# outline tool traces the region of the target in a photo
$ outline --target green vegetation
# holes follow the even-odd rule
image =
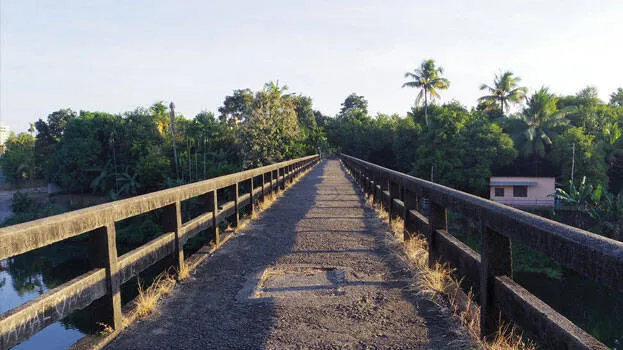
[[[405,73],[405,78],[413,79],[403,84],[403,87],[410,87],[419,88],[420,90],[416,98],[415,104],[418,105],[424,97],[424,108],[426,125],[429,125],[428,113],[429,97],[431,102],[440,96],[436,89],[448,89],[450,85],[450,81],[440,76],[443,74],[443,67],[436,67],[434,60],[429,59],[422,62],[419,68],[415,69],[413,73],[409,72]]]
[[[35,139],[33,136],[27,133],[21,133],[17,135],[11,135],[4,146],[4,154],[2,158],[2,170],[8,182],[14,185],[31,185],[35,177],[35,161],[34,157]]]
[[[500,109],[502,116],[504,113],[504,109],[509,109],[509,103],[515,104],[521,102],[526,96],[528,89],[525,87],[516,87],[520,80],[520,77],[514,77],[514,73],[507,71],[500,76],[495,77],[493,86],[483,84],[480,86],[480,90],[486,90],[491,94],[480,97],[478,100],[487,110],[496,110],[498,102]]]
[[[448,88],[450,82],[440,76],[444,73],[433,60],[425,60],[418,69],[405,75],[410,80],[402,86],[419,88],[415,106],[404,116],[380,114],[373,117],[369,115],[365,98],[356,94],[347,97],[336,117],[327,119],[325,129],[329,144],[337,150],[393,169],[477,195],[488,197],[489,176],[541,176],[556,177],[559,183],[568,183],[573,177],[576,187],[584,176],[593,187],[601,186],[604,193],[602,203],[616,203],[617,194],[623,189],[623,94],[621,88],[611,94],[610,103],[600,101],[595,87],[588,87],[571,96],[558,96],[544,86],[530,95],[527,88],[518,85],[521,79],[509,70],[495,77],[493,84],[479,87],[487,93],[478,100],[478,105],[470,110],[454,101],[435,106],[431,98],[439,95],[437,90]],[[621,239],[618,212],[603,204],[599,221],[607,224],[579,226],[605,236]],[[417,106],[423,101],[423,110]]]
[[[54,182],[70,193],[82,194],[91,193],[116,199],[154,191],[175,185],[197,181],[241,170],[245,168],[282,161],[287,159],[315,153],[327,145],[322,130],[316,123],[316,115],[309,97],[284,94],[286,88],[270,83],[255,94],[249,90],[235,90],[233,95],[226,97],[218,118],[211,112],[202,112],[190,120],[181,115],[174,115],[174,129],[171,125],[170,110],[163,101],[146,108],[140,108],[121,114],[85,111],[75,112],[66,108],[52,113],[45,120],[40,119],[35,123],[36,137],[26,133],[10,136],[1,163],[5,175],[12,184],[26,186],[37,180]],[[173,156],[172,148],[177,150],[177,157]]]
[[[370,115],[366,97],[353,93],[346,97],[339,112],[332,118],[314,109],[311,97],[288,93],[287,87],[269,82],[261,90],[237,89],[224,100],[216,115],[205,110],[191,119],[173,113],[164,101],[119,114],[61,109],[31,125],[30,134],[11,135],[0,164],[8,181],[16,186],[28,186],[37,183],[54,182],[70,193],[99,195],[114,199],[127,197],[314,153],[343,152],[400,171],[481,196],[487,196],[489,176],[555,176],[560,184],[586,177],[587,184],[604,189],[604,198],[615,198],[623,188],[623,89],[611,93],[609,103],[600,100],[594,87],[586,87],[573,96],[558,96],[544,86],[533,93],[519,84],[522,79],[509,70],[496,74],[492,85],[482,84],[483,95],[475,108],[468,109],[454,100],[440,105],[434,103],[441,91],[450,87],[450,81],[443,77],[443,70],[433,59],[427,59],[411,72],[405,74],[407,81],[401,86],[418,88],[414,107],[403,116],[379,113],[375,116]],[[582,226],[614,238],[619,230],[594,226]],[[604,215],[607,219],[617,221],[612,214]]]
[[[174,113],[163,101],[120,114],[62,109],[31,125],[30,134],[11,135],[0,164],[6,177],[13,185],[23,186],[48,182],[56,183],[70,193],[99,195],[114,199],[127,197],[314,153],[343,152],[400,171],[481,196],[487,196],[489,176],[555,176],[560,184],[586,177],[586,183],[601,189],[612,204],[623,186],[623,89],[611,93],[609,103],[600,100],[596,88],[589,86],[571,96],[558,96],[544,86],[533,93],[519,84],[522,79],[509,70],[496,74],[492,85],[482,84],[483,95],[475,108],[469,109],[454,101],[438,105],[434,100],[451,84],[443,75],[443,70],[433,59],[426,59],[414,70],[405,74],[407,81],[401,86],[418,88],[414,107],[403,116],[379,113],[375,116],[370,115],[366,97],[353,93],[346,97],[339,112],[333,118],[314,110],[311,97],[288,93],[287,87],[271,82],[258,91],[238,89],[224,99],[217,115],[204,111],[189,119]],[[619,230],[594,226],[582,226],[614,238]],[[604,214],[605,220],[617,222],[616,214]],[[608,213],[618,213],[614,210],[602,209]]]
[[[440,105],[434,101],[451,84],[434,60],[428,59],[412,72],[405,73],[407,80],[402,86],[418,88],[414,107],[404,115],[370,114],[366,97],[353,93],[346,97],[339,112],[332,118],[315,110],[311,97],[289,93],[287,87],[270,82],[258,91],[238,89],[225,98],[217,114],[204,110],[191,119],[175,113],[173,103],[160,102],[120,114],[62,109],[32,124],[29,133],[12,134],[6,144],[0,165],[7,180],[17,188],[52,182],[74,195],[91,195],[112,200],[129,197],[315,153],[329,154],[341,152],[393,169],[477,195],[488,197],[490,176],[551,176],[568,185],[558,190],[556,196],[570,211],[542,214],[614,239],[623,240],[623,88],[611,93],[609,102],[600,101],[595,87],[586,87],[574,95],[560,97],[544,86],[533,93],[519,85],[521,79],[509,70],[495,76],[492,85],[481,84],[484,94],[470,110],[454,100]],[[8,260],[15,289],[22,293],[56,286],[76,274],[52,278],[55,264],[77,265],[74,261],[86,261],[86,235]],[[117,249],[122,254],[161,234],[162,211],[155,211],[117,223]],[[554,261],[520,245],[513,245],[516,274],[526,278],[532,274],[549,277],[553,281],[566,281],[570,274]],[[6,226],[64,212],[75,208],[40,202],[17,192],[11,205],[15,215],[1,224]],[[473,248],[479,248],[478,226],[457,215],[450,215],[451,231]],[[182,202],[182,214],[187,221],[202,205],[198,198]],[[196,249],[197,240],[188,243],[186,249]]]

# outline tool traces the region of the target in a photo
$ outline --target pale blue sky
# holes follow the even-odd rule
[[[523,79],[522,83],[532,91],[545,84],[558,94],[572,94],[590,83],[598,88],[603,99],[623,83],[623,0],[594,1],[387,1],[180,1],[50,1],[0,0],[0,53],[1,121],[13,130],[22,131],[33,121],[61,108],[123,112],[161,100],[174,101],[178,111],[190,118],[202,110],[216,111],[226,95],[239,88],[260,89],[266,81],[276,80],[289,86],[291,92],[300,92],[313,98],[315,108],[326,114],[334,115],[347,95],[353,91],[369,99],[369,111],[405,115],[412,105],[417,91],[401,88],[405,72],[414,68],[425,58],[434,58],[444,69],[452,87],[443,93],[443,101],[455,99],[470,107],[481,94],[478,88],[481,83],[490,83],[496,73],[509,68]]]

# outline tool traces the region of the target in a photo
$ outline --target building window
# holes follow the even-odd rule
[[[495,197],[504,197],[505,193],[504,195],[504,188],[494,188],[494,193]]]
[[[527,197],[527,186],[514,186],[513,189],[513,197]]]

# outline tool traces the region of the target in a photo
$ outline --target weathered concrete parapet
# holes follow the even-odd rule
[[[82,309],[99,299],[105,301],[107,323],[115,329],[121,328],[121,308],[119,292],[120,285],[155,263],[173,255],[176,267],[184,263],[183,244],[189,239],[205,229],[212,228],[216,246],[220,245],[218,225],[232,216],[238,217],[241,209],[253,204],[257,199],[263,199],[264,193],[278,190],[302,171],[317,164],[320,159],[318,155],[313,155],[173,188],[79,210],[0,229],[0,260],[8,258],[88,232],[90,244],[92,262],[96,269],[73,279],[14,309],[0,315],[0,349],[7,349],[26,340],[48,325],[60,320],[76,310]],[[160,208],[165,208],[164,234],[118,258],[116,249],[114,223],[121,220]],[[180,202],[200,195],[207,199],[207,212],[185,223],[181,219]],[[234,186],[236,195],[233,201],[218,203],[217,190]],[[250,192],[239,195],[237,189],[241,182],[249,182]],[[258,184],[257,178],[262,178],[262,183]]]
[[[452,264],[480,298],[487,298],[481,301],[481,325],[486,331],[495,328],[495,316],[498,309],[507,317],[520,325],[542,344],[553,348],[584,349],[608,349],[605,346],[524,289],[512,281],[512,259],[510,251],[511,242],[518,242],[555,260],[564,266],[617,292],[623,292],[623,243],[469,194],[385,168],[347,155],[342,154],[341,158],[357,179],[364,179],[360,184],[365,192],[373,196],[375,202],[384,202],[386,194],[380,193],[367,184],[388,181],[388,187],[396,186],[402,189],[402,201],[392,200],[392,204],[404,213],[405,225],[411,230],[428,235],[429,255]],[[483,251],[487,254],[486,259],[447,233],[440,220],[443,210],[451,210],[471,218],[480,224],[483,232]],[[431,217],[435,223],[430,225]]]

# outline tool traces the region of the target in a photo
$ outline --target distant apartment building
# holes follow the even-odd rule
[[[5,148],[4,146],[9,137],[10,133],[8,126],[5,126],[0,124],[0,152],[2,152],[3,153]]]
[[[511,206],[518,207],[537,207],[554,206],[555,202],[554,196],[555,192],[555,177],[490,177],[490,199],[497,202]]]

